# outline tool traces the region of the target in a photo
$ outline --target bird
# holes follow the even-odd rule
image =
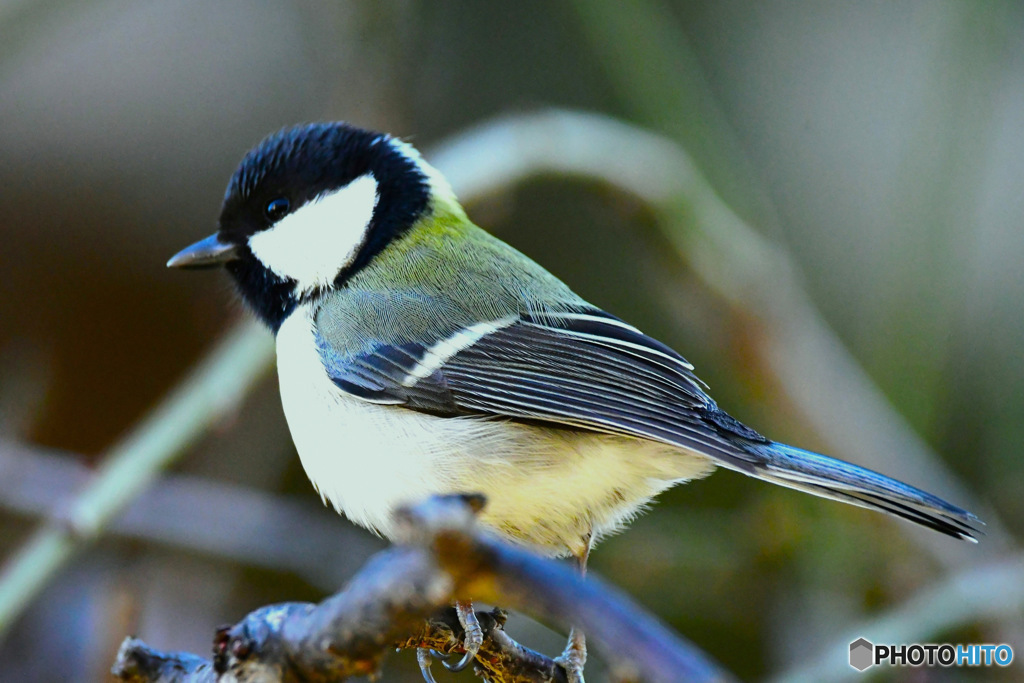
[[[498,537],[548,556],[571,556],[583,572],[592,546],[603,537],[622,529],[656,496],[674,485],[704,477],[719,467],[818,496],[888,513],[955,538],[975,541],[982,523],[976,516],[936,496],[857,465],[771,440],[721,410],[684,356],[624,320],[587,302],[539,264],[471,222],[443,175],[403,139],[338,121],[289,126],[267,136],[244,156],[228,183],[215,233],[175,254],[166,265],[177,268],[226,268],[246,306],[276,335],[277,370],[284,413],[303,468],[322,499],[356,524],[391,538],[396,508],[435,495],[470,493],[486,498],[479,522]],[[464,659],[448,668],[465,668],[480,647],[481,634],[470,604],[455,603],[466,634]],[[583,681],[585,639],[574,629],[561,659],[571,681]],[[428,680],[430,656],[418,658]]]

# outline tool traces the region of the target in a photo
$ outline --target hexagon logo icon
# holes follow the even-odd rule
[[[858,671],[863,671],[873,665],[873,644],[865,638],[861,637],[851,643],[849,653],[849,664]]]

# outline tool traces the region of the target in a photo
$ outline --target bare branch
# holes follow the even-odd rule
[[[128,683],[172,683],[188,681],[194,683],[212,683],[218,679],[211,662],[190,653],[178,652],[163,653],[152,649],[139,639],[128,637],[122,643],[118,652],[113,672],[119,679]]]
[[[502,603],[565,626],[580,625],[617,675],[656,683],[682,680],[706,682],[732,680],[729,674],[617,591],[595,578],[583,579],[564,564],[509,546],[479,531],[464,497],[436,498],[400,513],[405,543],[376,554],[341,592],[319,604],[287,603],[257,609],[236,625],[219,630],[215,643],[214,672],[238,681],[275,680],[331,681],[378,671],[383,656],[392,648],[434,647],[449,653],[461,649],[461,632],[453,612],[443,612],[454,599]],[[550,659],[519,645],[504,633],[501,612],[482,615],[486,639],[475,666],[492,681],[503,683],[564,682],[566,673]],[[159,654],[138,641],[127,639],[112,670],[123,681],[215,681],[193,655]]]

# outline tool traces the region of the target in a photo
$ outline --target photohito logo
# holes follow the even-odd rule
[[[921,666],[966,667],[997,666],[1006,667],[1012,663],[1015,654],[1011,646],[1004,644],[912,644],[890,645],[874,644],[862,637],[850,643],[849,652],[849,665],[859,671],[864,671],[873,666],[885,663],[891,666]]]

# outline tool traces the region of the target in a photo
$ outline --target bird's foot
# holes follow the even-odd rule
[[[587,657],[585,635],[574,627],[570,632],[569,638],[565,650],[554,661],[565,669],[568,683],[585,683],[583,672]]]
[[[457,615],[464,632],[463,646],[465,654],[458,662],[451,664],[447,661],[448,657],[436,652],[431,653],[439,657],[443,666],[450,671],[457,672],[464,670],[475,658],[483,643],[483,630],[476,616],[471,603],[457,601],[455,606]]]
[[[427,648],[418,648],[416,653],[417,657],[417,661],[422,675],[426,683],[436,683],[431,671],[431,667],[433,660],[431,650]]]

